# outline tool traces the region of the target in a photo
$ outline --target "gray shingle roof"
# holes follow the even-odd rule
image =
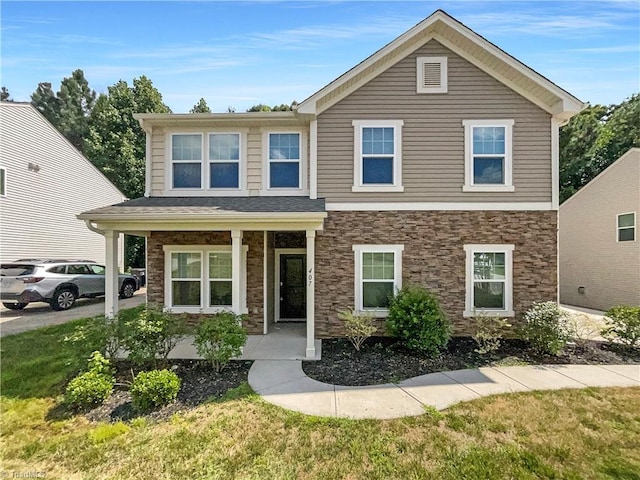
[[[325,212],[325,199],[312,199],[301,196],[276,197],[144,197],[126,201],[121,203],[84,212],[80,215],[120,215],[153,214],[195,214],[220,213],[229,214],[235,212],[240,213],[286,213],[299,212],[318,213]]]

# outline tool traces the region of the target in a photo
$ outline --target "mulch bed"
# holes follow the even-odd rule
[[[606,342],[586,341],[567,345],[563,354],[557,356],[541,354],[532,349],[524,341],[512,339],[504,339],[499,350],[490,354],[482,355],[474,351],[478,346],[470,337],[456,337],[452,338],[446,351],[436,358],[429,358],[406,349],[393,338],[385,337],[370,337],[358,353],[347,339],[322,340],[322,359],[318,361],[303,361],[303,370],[308,376],[321,382],[349,386],[367,385],[398,382],[415,376],[431,373],[486,366],[538,364],[617,364],[640,363],[640,350]]]
[[[156,421],[168,419],[176,412],[187,410],[202,403],[214,401],[224,396],[228,390],[235,388],[247,381],[248,372],[253,362],[249,361],[231,361],[220,373],[216,373],[208,362],[196,360],[175,360],[170,362],[168,368],[176,373],[181,378],[181,387],[176,401],[166,406],[142,416],[149,420]],[[112,395],[100,406],[84,414],[89,420],[96,421],[116,422],[120,420],[124,421],[141,416],[133,408],[128,390],[125,386],[116,386]],[[125,384],[132,381],[131,366],[130,362],[120,361],[115,364],[116,372],[116,383]]]

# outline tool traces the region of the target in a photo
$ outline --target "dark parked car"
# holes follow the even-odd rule
[[[5,307],[14,310],[24,309],[31,302],[48,302],[54,310],[67,310],[73,306],[77,298],[86,297],[96,297],[105,294],[105,267],[94,262],[83,260],[38,259],[25,259],[10,263],[2,264],[0,268],[0,299]],[[134,275],[119,274],[119,294],[121,298],[129,298],[140,288],[139,281]]]

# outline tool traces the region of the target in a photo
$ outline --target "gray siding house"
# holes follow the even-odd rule
[[[307,356],[314,356],[314,339],[344,334],[337,312],[349,308],[371,312],[382,321],[387,314],[388,296],[405,284],[419,284],[437,293],[458,334],[469,333],[469,317],[477,311],[518,318],[535,300],[557,300],[558,128],[583,108],[583,103],[442,11],[438,11],[298,105],[293,112],[214,114],[142,114],[137,117],[147,133],[147,191],[145,197],[81,214],[110,237],[119,232],[137,233],[148,238],[148,300],[176,312],[204,315],[226,308],[249,315],[245,325],[251,333],[269,333],[276,322],[295,320],[307,322]]]
[[[23,258],[79,258],[105,262],[105,242],[101,235],[86,228],[85,222],[78,220],[75,216],[80,212],[125,200],[124,195],[30,104],[13,102],[0,102],[0,261],[7,262]]]
[[[599,310],[606,310],[619,304],[640,306],[640,241],[638,237],[638,217],[640,213],[640,148],[632,148],[560,206],[559,215],[560,287],[560,299],[562,303]]]

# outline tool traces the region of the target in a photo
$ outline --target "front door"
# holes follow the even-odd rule
[[[280,255],[280,297],[279,314],[280,320],[304,320],[306,317],[306,285],[305,281],[306,263],[306,254],[283,254]]]

